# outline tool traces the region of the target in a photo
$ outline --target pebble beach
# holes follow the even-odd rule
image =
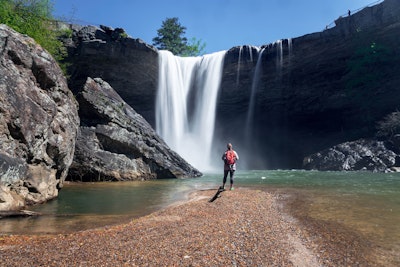
[[[380,266],[385,264],[378,255],[378,250],[356,233],[326,222],[315,221],[305,215],[301,203],[297,196],[246,188],[236,188],[232,191],[224,191],[213,203],[208,201],[217,191],[209,190],[192,192],[186,201],[180,202],[146,216],[133,219],[128,223],[65,234],[45,235],[0,235],[0,266]]]

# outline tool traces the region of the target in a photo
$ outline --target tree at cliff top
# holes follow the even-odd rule
[[[167,50],[171,52],[175,55],[184,56],[196,56],[202,54],[206,45],[196,38],[192,38],[188,44],[188,40],[185,36],[186,27],[182,26],[179,22],[177,17],[165,19],[162,23],[162,27],[157,31],[157,37],[153,38],[153,45],[162,50]]]
[[[184,56],[198,56],[204,54],[204,50],[206,46],[206,44],[201,42],[201,40],[199,40],[194,37],[189,40],[189,44],[186,48],[186,51],[181,55]]]
[[[0,23],[5,24],[11,27],[15,30],[21,33],[26,34],[31,37],[50,53],[58,61],[62,60],[66,55],[66,50],[62,43],[57,39],[62,33],[56,30],[52,27],[53,19],[51,14],[52,10],[52,1],[46,0],[0,0]]]

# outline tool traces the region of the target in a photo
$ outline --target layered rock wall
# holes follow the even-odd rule
[[[69,87],[75,93],[79,92],[82,88],[86,81],[87,77],[99,77],[111,85],[122,98],[131,106],[138,110],[151,125],[155,125],[154,112],[157,85],[158,71],[158,55],[156,49],[139,39],[134,39],[126,35],[122,29],[113,29],[103,26],[99,28],[92,26],[65,25],[73,31],[72,38],[63,40],[68,48],[69,58],[66,60],[69,65],[68,71],[69,75]]]
[[[398,36],[400,29],[400,6],[397,1],[388,0],[379,5],[367,8],[349,17],[338,18],[335,27],[324,31],[263,46],[259,77],[254,94],[254,106],[251,130],[252,143],[242,143],[247,139],[248,129],[244,131],[231,131],[231,129],[242,129],[241,125],[246,125],[247,117],[257,66],[256,60],[251,61],[249,49],[253,49],[253,59],[258,57],[254,48],[244,47],[235,47],[228,51],[225,60],[225,67],[218,108],[217,126],[229,122],[229,126],[220,127],[221,136],[232,136],[234,142],[243,144],[242,151],[249,150],[247,155],[261,155],[263,167],[272,168],[301,168],[304,156],[340,143],[365,137],[374,137],[377,121],[399,108],[400,98],[400,52],[400,40]],[[238,59],[241,48],[242,54],[239,78],[238,74]]]

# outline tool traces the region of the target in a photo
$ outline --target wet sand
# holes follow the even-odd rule
[[[338,225],[309,218],[300,197],[295,195],[276,192],[266,192],[259,190],[238,187],[235,191],[224,191],[219,198],[210,204],[208,200],[215,194],[214,190],[199,191],[192,193],[188,201],[174,204],[164,209],[134,220],[128,223],[67,234],[26,236],[20,235],[8,235],[0,236],[0,266],[376,266],[385,265],[378,256],[378,250],[370,242],[359,235]]]

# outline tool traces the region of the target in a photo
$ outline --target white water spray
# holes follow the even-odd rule
[[[211,170],[216,167],[211,163],[211,149],[214,133],[216,105],[219,87],[220,87],[225,51],[218,52],[200,57],[182,57],[174,56],[170,51],[159,51],[159,74],[158,91],[156,103],[156,130],[169,146],[195,167],[202,171],[206,171]],[[194,94],[195,101],[190,102],[190,94]]]

